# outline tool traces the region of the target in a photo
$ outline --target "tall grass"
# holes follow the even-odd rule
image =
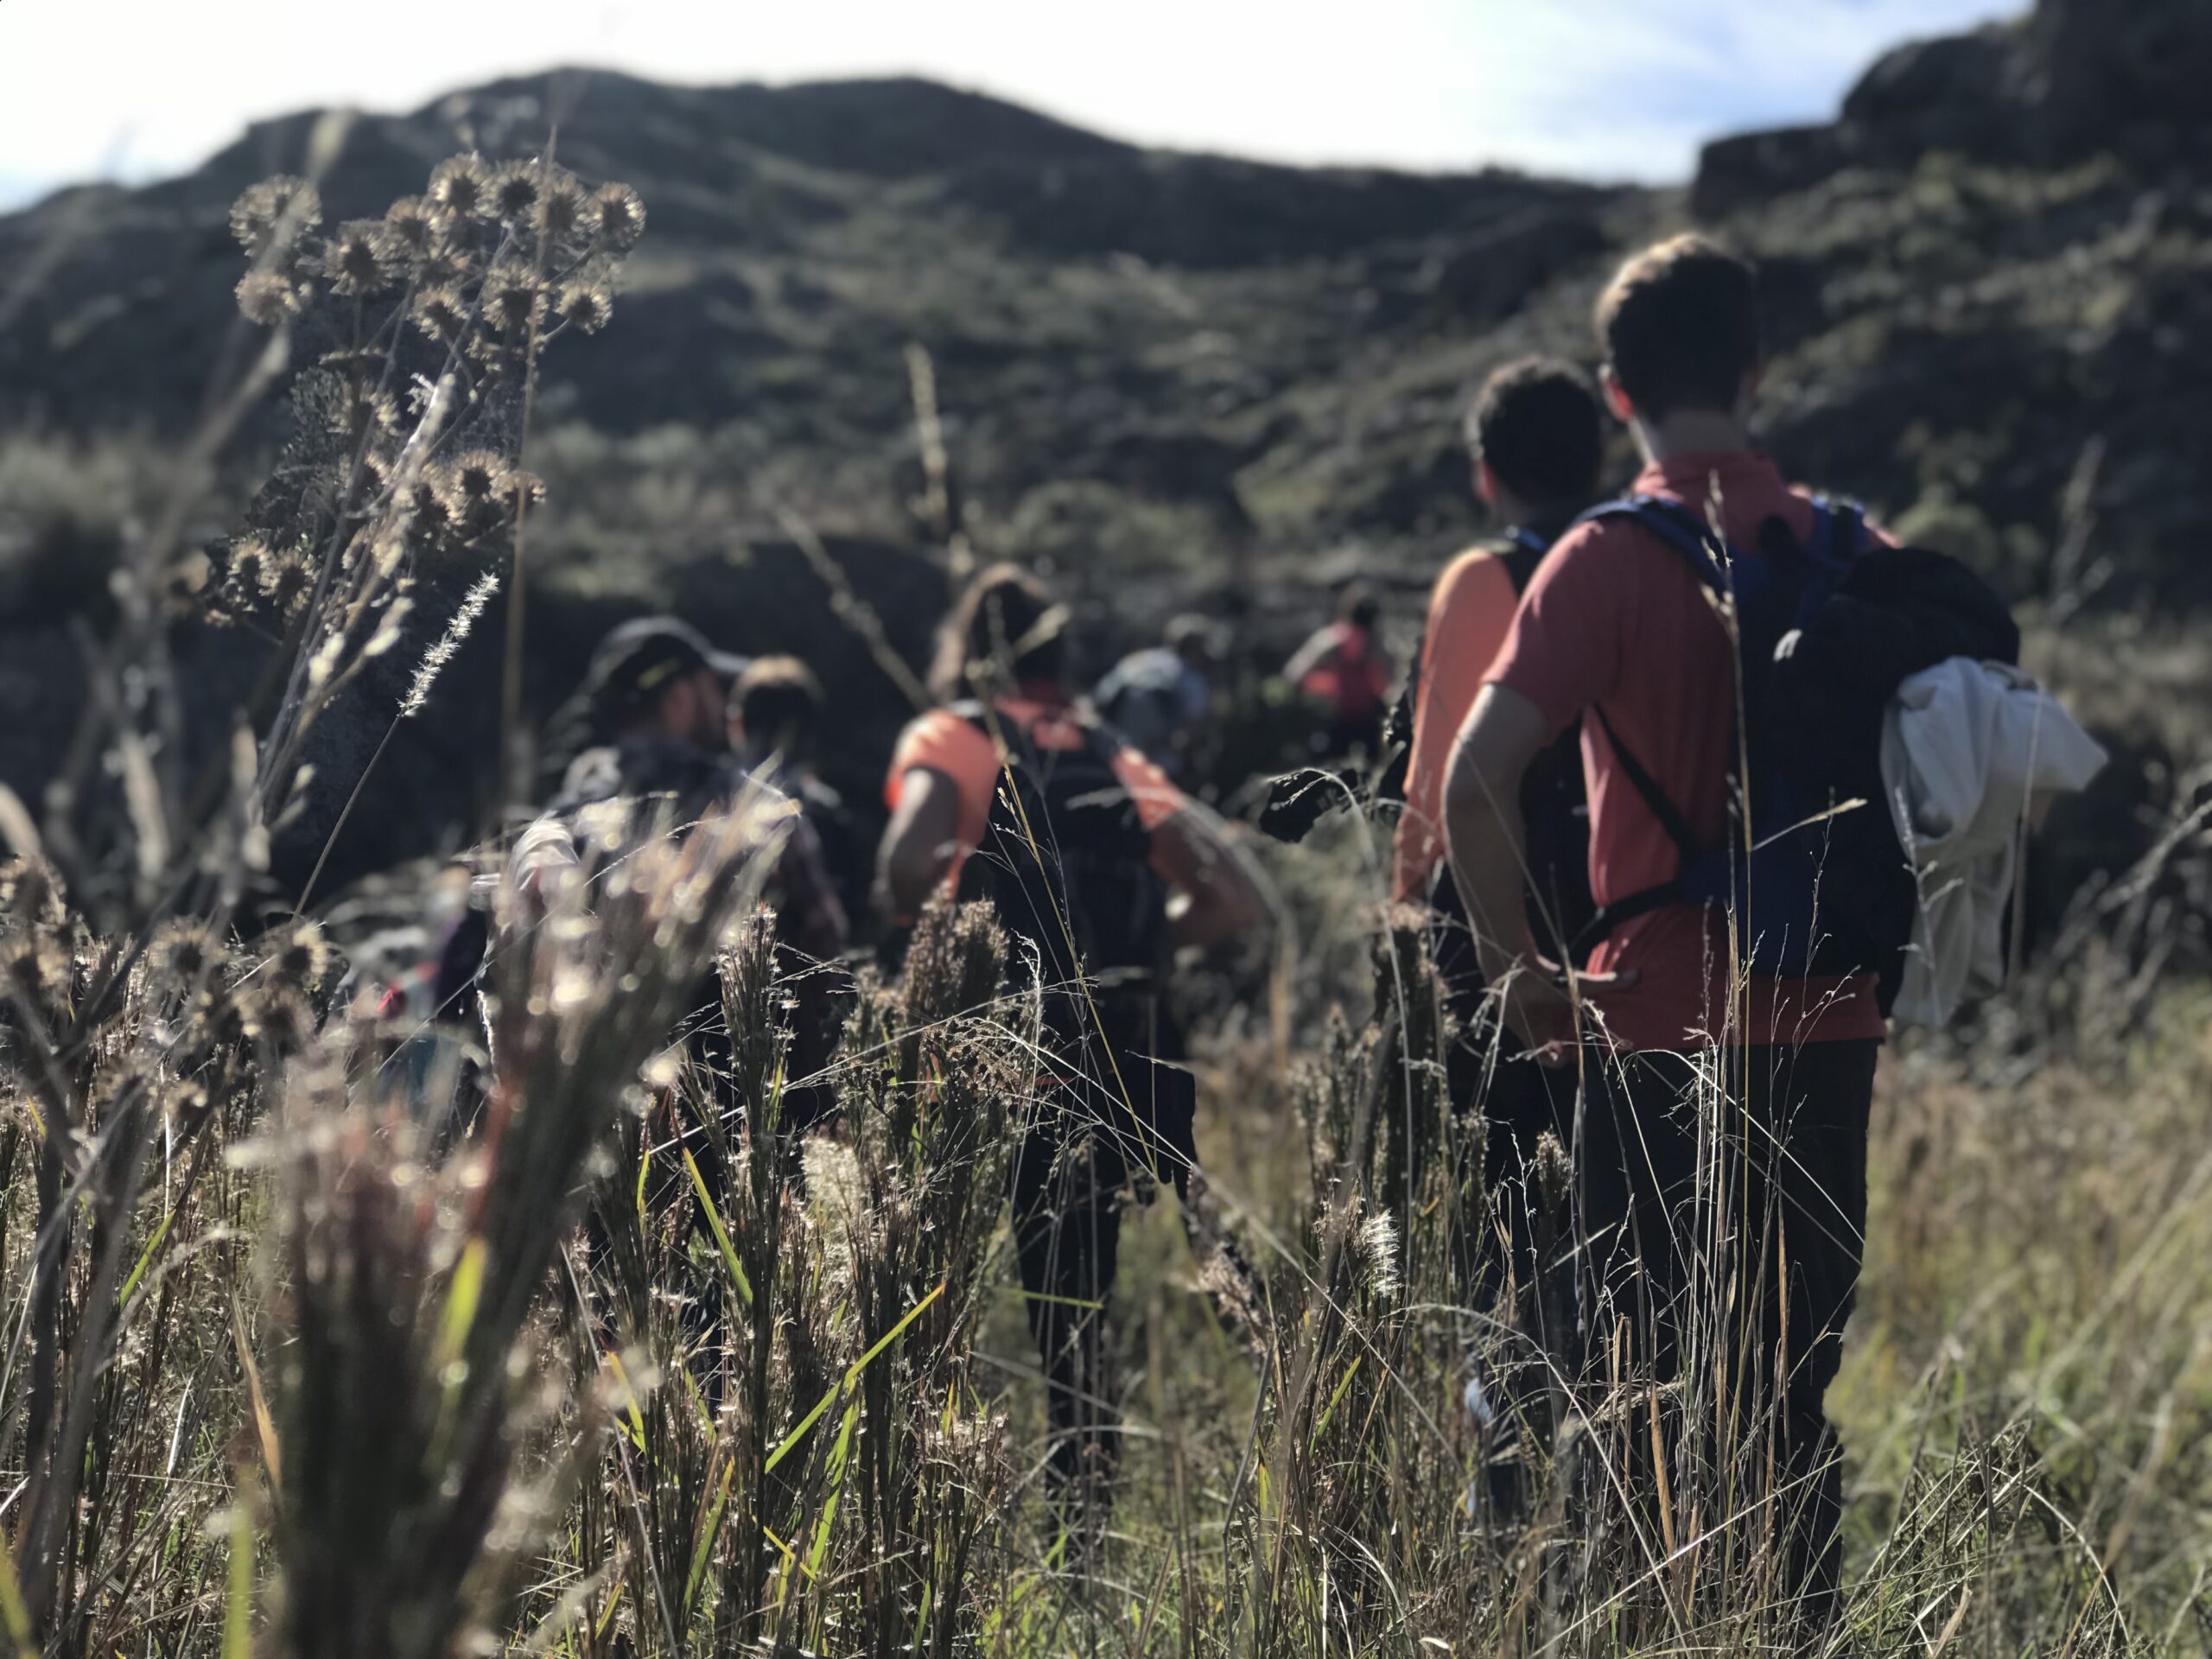
[[[1719,1389],[1708,1366],[1656,1389],[1624,1345],[1546,1344],[1468,1304],[1470,1275],[1526,1275],[1498,1241],[1505,1196],[1483,1189],[1479,1121],[1443,1086],[1452,1027],[1421,930],[1368,904],[1380,870],[1364,821],[1268,856],[1293,953],[1266,1022],[1231,1011],[1200,1039],[1205,1184],[1133,1223],[1115,1342],[1131,1445],[1109,1526],[1095,1538],[1064,1531],[1047,1501],[1042,1409],[1001,1213],[1007,1162],[1029,1116],[1054,1106],[1037,989],[985,911],[929,911],[896,985],[863,978],[834,1059],[794,1077],[793,993],[756,901],[781,820],[750,799],[698,826],[585,824],[586,861],[529,893],[499,885],[481,1020],[423,1028],[353,975],[313,922],[269,904],[268,842],[305,798],[317,730],[366,707],[371,734],[436,698],[435,667],[518,549],[513,521],[536,489],[513,466],[530,363],[565,327],[596,327],[635,206],[537,164],[491,172],[464,158],[382,222],[317,238],[299,181],[241,204],[250,307],[276,334],[239,350],[200,451],[304,345],[298,444],[236,538],[187,554],[179,505],[123,552],[120,613],[63,789],[37,806],[0,795],[7,1012],[0,1033],[0,1269],[10,1289],[0,1365],[0,1634],[18,1654],[1123,1655],[2139,1652],[2201,1642],[2212,1472],[2201,1451],[2212,1383],[2212,1212],[2199,1105],[2212,1075],[2198,990],[2153,988],[2160,904],[2186,887],[2202,823],[2180,820],[2149,868],[2090,906],[1979,1047],[1921,1043],[1885,1066],[1865,1283],[1834,1405],[1846,1432],[1852,1554],[1840,1619],[1809,1629],[1791,1604],[1761,1391]],[[176,607],[211,607],[269,641],[264,697],[200,766],[176,743],[164,641]],[[1522,1202],[1547,1251],[1575,1243],[1564,1148],[1547,1148]],[[1466,1409],[1469,1376],[1534,1376],[1512,1432]],[[1694,1321],[1713,1351],[1747,1287],[1724,1265]],[[1490,1503],[1487,1467],[1510,1450],[1525,1460],[1525,1506]]]

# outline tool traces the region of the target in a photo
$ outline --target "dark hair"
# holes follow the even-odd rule
[[[820,683],[810,668],[797,657],[781,656],[757,658],[737,680],[736,693],[739,709],[748,742],[789,755],[802,754],[811,749],[820,717],[823,695]]]
[[[1347,584],[1338,595],[1336,611],[1338,620],[1351,622],[1364,627],[1372,628],[1380,618],[1380,601],[1374,589],[1363,582],[1355,581]]]
[[[1641,415],[1654,420],[1681,409],[1726,410],[1733,407],[1745,376],[1762,358],[1754,270],[1747,262],[1707,237],[1684,234],[1649,248],[1629,259],[1600,296],[1595,312],[1596,331],[1620,385]]]
[[[1570,507],[1586,503],[1597,493],[1604,447],[1602,414],[1591,383],[1580,369],[1560,359],[1534,356],[1519,359],[1494,371],[1483,384],[1465,423],[1469,449],[1490,467],[1501,485],[1532,505]]]
[[[1065,683],[1068,667],[1065,637],[1066,613],[1036,577],[1018,565],[1002,563],[986,569],[972,579],[941,627],[929,687],[942,701],[953,702],[977,693],[974,680]]]

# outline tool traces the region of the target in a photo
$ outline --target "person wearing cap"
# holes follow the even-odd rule
[[[1211,715],[1213,691],[1211,674],[1222,654],[1220,631],[1205,617],[1186,614],[1175,617],[1167,626],[1164,643],[1141,649],[1123,657],[1092,690],[1093,706],[1136,748],[1173,778],[1179,777],[1187,766],[1193,741]]]
[[[694,627],[671,616],[646,616],[616,626],[595,646],[582,683],[553,721],[553,751],[566,765],[551,804],[555,809],[622,795],[672,792],[686,796],[720,769],[730,749],[728,715],[730,689],[748,665],[747,658],[715,650]]]
[[[509,863],[516,886],[528,891],[554,868],[580,861],[572,828],[574,816],[588,805],[615,799],[652,804],[679,833],[760,785],[732,752],[729,715],[730,686],[748,666],[747,659],[716,650],[692,626],[671,616],[648,616],[619,625],[594,649],[583,683],[555,720],[556,748],[574,753],[544,813],[522,833]],[[819,842],[801,817],[785,835],[769,885],[769,905],[777,913],[779,942],[815,961],[831,961],[844,950],[849,933],[848,917],[825,869]]]

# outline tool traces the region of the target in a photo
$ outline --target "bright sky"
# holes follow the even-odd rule
[[[1501,162],[1548,172],[1654,181],[1686,178],[1700,140],[1723,131],[1828,117],[1857,73],[1882,49],[1905,38],[1953,30],[2020,8],[2008,0],[1123,0],[1082,7],[1029,0],[7,0],[0,7],[0,206],[15,205],[60,183],[100,176],[139,180],[188,169],[260,117],[329,104],[397,111],[462,85],[562,64],[606,66],[677,81],[787,80],[909,71],[1022,101],[1079,124],[1142,142],[1302,162],[1347,162],[1451,169]]]

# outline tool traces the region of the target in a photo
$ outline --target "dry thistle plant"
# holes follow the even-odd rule
[[[563,169],[528,161],[497,171],[464,156],[438,168],[426,197],[324,232],[314,181],[278,177],[245,193],[231,220],[251,264],[238,289],[242,315],[270,335],[212,395],[180,467],[178,492],[126,550],[112,586],[118,620],[92,655],[92,689],[67,765],[37,810],[0,789],[0,826],[13,855],[0,882],[0,944],[9,979],[0,1025],[5,1173],[30,1164],[29,1201],[6,1195],[28,1230],[5,1258],[12,1317],[0,1362],[0,1432],[24,1476],[1,1584],[19,1648],[106,1649],[146,1623],[131,1588],[171,1564],[228,1582],[226,1618],[248,1617],[250,1527],[230,1554],[179,1545],[208,1514],[203,1440],[250,1397],[259,1461],[278,1487],[284,1423],[331,1428],[256,1364],[247,1317],[178,1319],[172,1310],[195,1293],[214,1306],[247,1290],[245,1224],[262,1178],[225,1160],[283,1097],[298,1128],[344,1108],[343,1084],[320,1062],[288,1086],[287,1064],[311,1052],[343,969],[312,920],[270,920],[272,841],[315,817],[316,796],[360,779],[315,776],[321,732],[408,639],[412,611],[447,609],[448,632],[416,677],[413,708],[490,595],[482,574],[540,488],[515,462],[532,365],[549,340],[606,322],[610,276],[644,226],[642,208],[623,186],[589,194]],[[354,1124],[342,1155],[310,1148],[294,1171],[294,1270],[308,1276],[290,1311],[308,1318],[316,1284],[338,1284],[391,1302],[449,1291],[427,1225],[384,1137]],[[215,454],[296,354],[291,442],[233,537],[197,553],[179,548]],[[264,663],[260,686],[214,753],[190,752],[168,636],[183,618],[250,630]],[[505,1297],[467,1359],[502,1387],[517,1315],[544,1274],[546,1240],[518,1227],[482,1247],[483,1291]],[[345,1557],[339,1532],[302,1543],[315,1509],[307,1486],[270,1512],[289,1523],[276,1553],[306,1579],[289,1603],[296,1620],[335,1613],[309,1566],[316,1547]],[[426,1582],[380,1650],[446,1650],[459,1592]],[[335,1442],[290,1463],[294,1479],[339,1478]],[[471,1200],[477,1221],[502,1215],[498,1179]],[[573,1165],[597,1131],[594,1117],[559,1147]],[[481,1407],[463,1427],[496,1446],[495,1421]],[[173,1414],[168,1438],[148,1429],[153,1412]],[[552,1103],[533,1126],[550,1133],[563,1118]]]

